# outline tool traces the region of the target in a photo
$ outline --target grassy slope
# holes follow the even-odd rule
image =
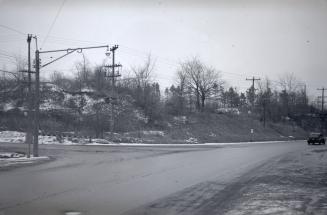
[[[253,141],[270,140],[281,140],[290,139],[289,136],[292,136],[297,139],[306,137],[307,132],[299,127],[280,123],[279,124],[267,123],[266,128],[263,127],[263,123],[243,115],[238,116],[234,115],[218,114],[198,114],[198,115],[190,117],[185,124],[176,122],[172,122],[171,125],[166,132],[169,139],[176,141],[189,139],[190,137],[197,138],[201,142],[223,142],[246,141],[251,141],[250,129],[254,128]]]

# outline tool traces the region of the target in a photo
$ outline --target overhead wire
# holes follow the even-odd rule
[[[4,54],[0,52],[0,56],[3,56],[9,58],[14,58],[15,60],[15,57],[10,55]]]
[[[4,58],[0,56],[0,61],[8,63],[12,63],[10,64],[15,65],[16,63],[16,62],[10,59],[6,58]]]
[[[27,36],[25,35],[27,34],[19,30],[12,27],[7,26],[2,24],[0,24],[0,27],[4,28],[13,32],[15,32],[21,35]]]
[[[59,8],[53,21],[51,24],[49,29],[45,37],[45,38],[42,43],[41,48],[43,47],[48,37],[48,36],[51,32],[59,16],[61,11],[65,4],[66,0],[63,0],[62,3]]]
[[[51,32],[67,0],[63,0],[63,1],[45,37],[43,41],[42,46],[44,45],[46,41],[50,38],[52,41],[52,43],[63,44],[70,44],[74,42],[78,44],[85,43],[96,43],[101,44],[101,42],[97,41],[85,40],[55,36],[50,35]],[[156,59],[156,62],[162,63],[171,67],[178,67],[179,63],[174,60],[169,59],[155,54],[152,52],[149,53],[144,51],[140,50],[124,45],[120,45],[121,49],[122,52],[128,55],[131,55],[136,56],[140,58],[143,58],[153,54]],[[16,33],[20,35],[26,35],[25,33],[17,29],[1,24],[0,23],[0,27],[1,27]],[[224,74],[229,74],[235,76],[237,76],[241,78],[240,76],[245,77],[247,76],[245,74],[222,71],[219,71]],[[13,62],[10,58],[15,58],[15,56],[11,55],[10,57],[7,53],[3,54],[0,53],[4,59],[8,61]],[[171,77],[171,78],[162,77],[158,78],[157,76],[158,79],[172,80],[175,78]],[[272,82],[279,84],[282,82],[270,79],[268,79]],[[113,44],[109,44],[107,45],[111,45]]]
[[[123,49],[120,50],[126,53],[133,53],[133,55],[143,58],[153,54],[153,55],[161,61],[172,66],[176,66],[180,64],[175,61],[155,54],[152,53],[154,52],[147,52],[143,51],[124,45],[119,45],[119,47]],[[60,44],[71,44],[72,42],[81,43],[92,43],[103,44],[103,42],[87,40],[85,40],[70,38],[56,36],[48,35],[47,37],[53,40],[54,40],[55,43]],[[109,43],[108,45],[115,45],[110,43]]]

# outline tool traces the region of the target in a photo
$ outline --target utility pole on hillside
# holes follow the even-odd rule
[[[255,91],[255,89],[254,85],[255,81],[258,81],[262,79],[258,78],[255,78],[254,76],[251,78],[246,78],[247,81],[252,81],[252,85],[251,87],[252,91],[251,94],[252,92],[251,98],[252,96],[251,106],[252,104],[252,112],[254,108]]]
[[[323,112],[324,108],[324,99],[325,95],[324,97],[324,91],[327,90],[327,88],[321,87],[323,88],[318,89],[320,88],[316,89],[322,91],[321,102],[321,112]]]
[[[327,90],[327,88],[321,87],[323,88],[318,89],[320,88],[316,89],[322,91],[321,100],[321,112],[320,116],[321,122],[321,133],[325,132],[324,131],[324,123],[326,115],[324,113],[324,100],[326,96],[325,97],[324,91]]]
[[[251,78],[246,78],[247,81],[252,81],[251,91],[252,89],[251,95],[252,93],[251,98],[252,96],[251,101],[252,99],[251,104],[251,113],[252,115],[254,111],[254,107],[255,91],[254,82],[257,81],[262,80],[259,78],[255,78],[254,76]],[[252,118],[252,124],[251,128],[252,127],[250,131],[251,135],[250,141],[252,142],[254,138],[253,137],[254,135],[253,120]]]
[[[35,53],[35,97],[34,108],[35,112],[34,117],[35,117],[34,130],[33,154],[33,156],[38,157],[38,142],[39,128],[39,124],[40,92],[40,69],[47,66],[52,63],[57,61],[75,52],[82,53],[83,50],[90,49],[105,48],[109,49],[109,45],[105,45],[103,46],[82,47],[80,48],[72,48],[53,50],[43,51],[39,51],[37,47]],[[46,54],[49,53],[65,53],[60,56],[56,58],[55,58],[41,66],[40,61],[40,54]]]
[[[105,77],[111,78],[111,95],[110,99],[111,107],[111,115],[110,128],[112,139],[114,136],[114,114],[115,114],[114,110],[115,100],[116,102],[118,98],[115,95],[115,84],[116,78],[121,76],[121,73],[120,75],[118,70],[116,74],[115,72],[115,68],[120,68],[123,66],[120,64],[115,64],[115,52],[118,48],[118,45],[116,45],[109,49],[112,53],[112,64],[110,65],[106,65],[105,67],[110,69],[111,67],[111,74],[106,74]]]

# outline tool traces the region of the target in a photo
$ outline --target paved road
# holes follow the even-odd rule
[[[32,166],[27,166],[4,171],[0,171],[0,215],[41,214],[47,214],[51,215],[64,214],[70,211],[77,211],[83,214],[146,214],[149,205],[155,209],[155,214],[190,214],[229,184],[237,180],[243,175],[256,168],[287,153],[303,149],[307,147],[304,141],[278,143],[225,146],[204,146],[152,147],[102,146],[67,146],[41,145],[41,153],[53,157],[54,161]],[[21,150],[23,145],[15,144],[0,144],[0,150]]]

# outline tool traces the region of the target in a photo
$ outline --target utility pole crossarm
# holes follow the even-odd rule
[[[118,45],[114,45],[114,46],[110,48],[110,51],[114,52],[117,48],[118,50]]]
[[[103,67],[109,68],[118,67],[122,67],[122,65],[120,64],[116,64],[112,65],[106,65]]]
[[[255,81],[260,80],[262,79],[258,78],[252,77],[254,78],[246,78],[246,80],[250,80],[253,81],[254,80]]]

